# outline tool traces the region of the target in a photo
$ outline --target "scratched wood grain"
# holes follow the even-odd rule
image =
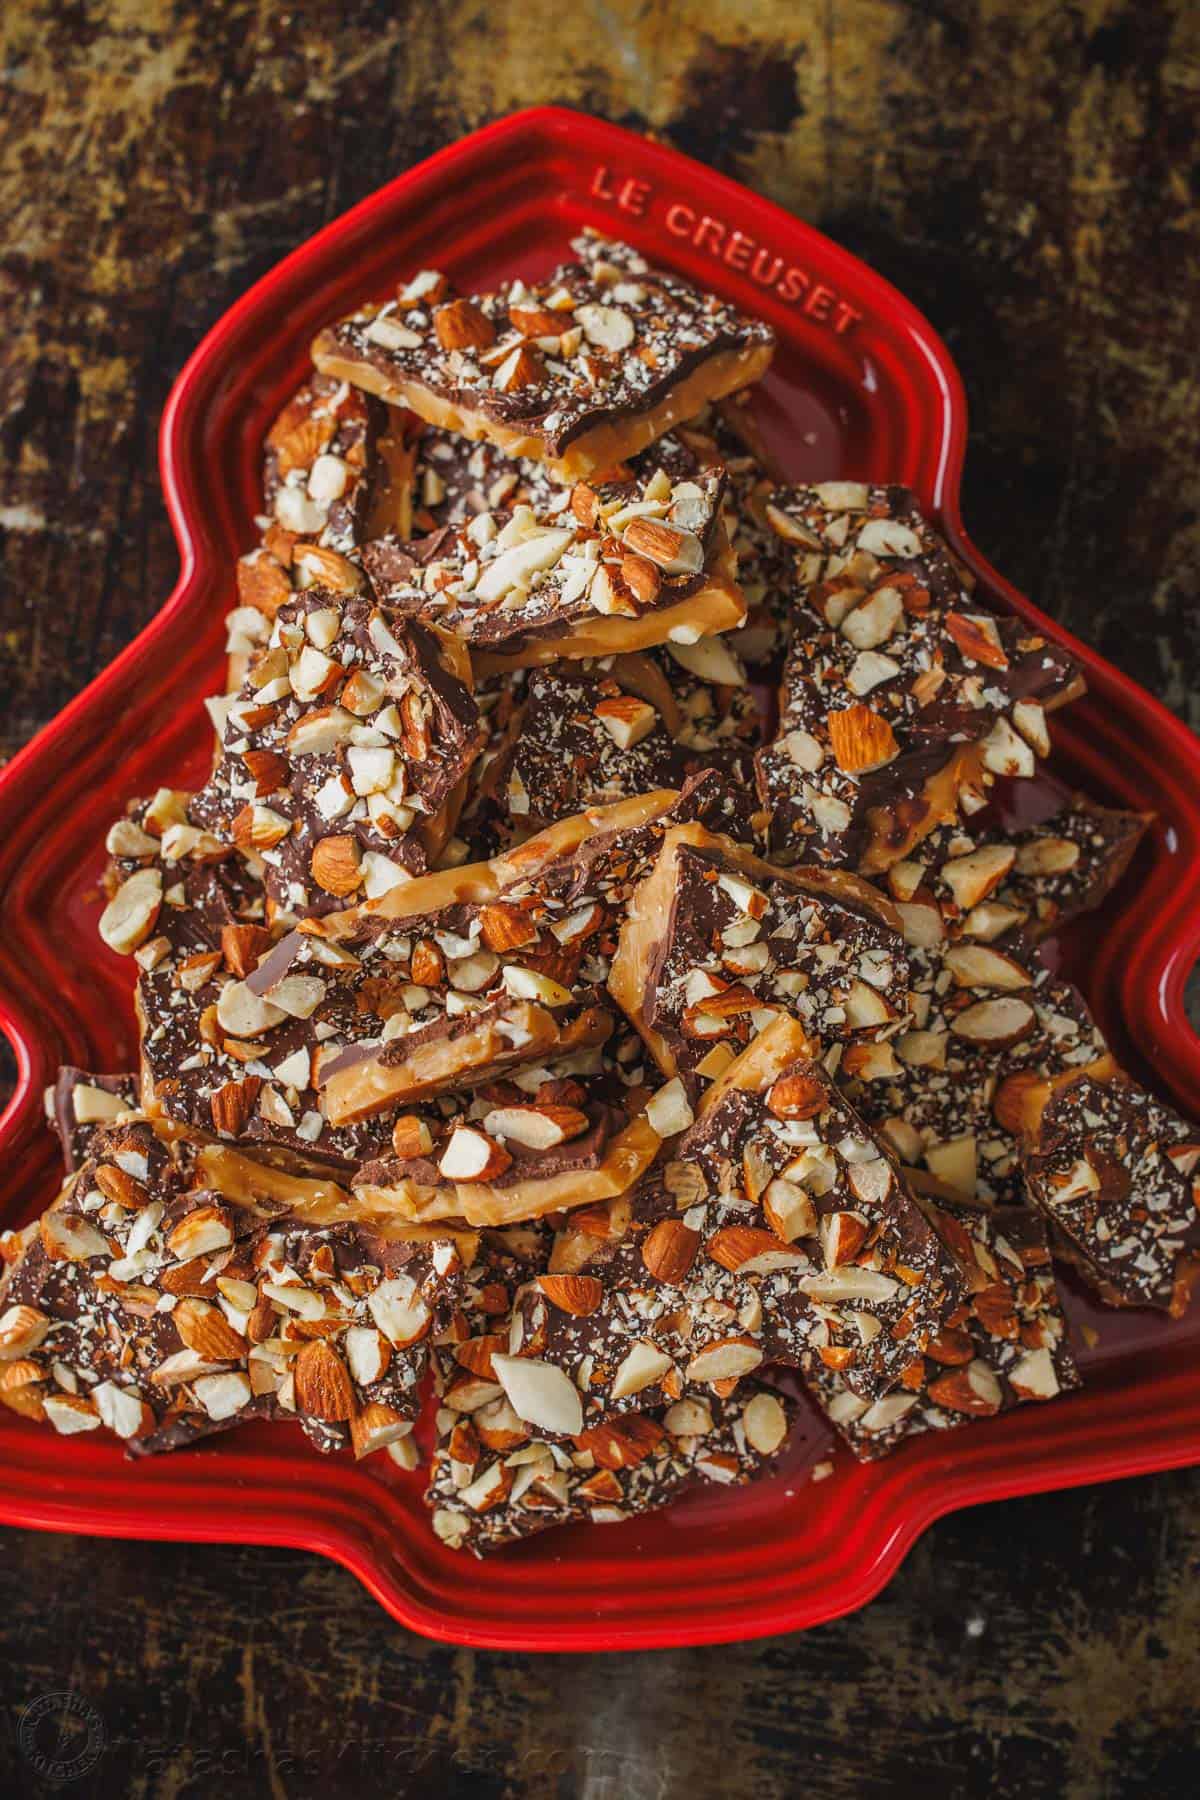
[[[523,103],[558,99],[650,131],[757,186],[872,261],[934,319],[963,367],[973,408],[964,511],[981,546],[1025,591],[1200,725],[1200,380],[1195,348],[1200,276],[1200,11],[1187,0],[910,0],[579,0],[463,5],[167,0],[34,2],[0,21],[0,568],[0,755],[11,753],[125,643],[169,593],[177,564],[154,467],[158,417],[171,381],[206,326],[282,253],[384,180],[462,132]],[[5,1794],[48,1792],[19,1729],[23,1708],[46,1693],[72,1689],[96,1709],[106,1748],[76,1791],[103,1796],[613,1796],[1066,1796],[1193,1794],[1200,1659],[1200,1474],[1185,1473],[984,1509],[936,1526],[883,1597],[861,1615],[800,1637],[729,1649],[556,1661],[435,1649],[395,1629],[347,1575],[311,1557],[261,1550],[121,1545],[0,1532],[0,1783]]]

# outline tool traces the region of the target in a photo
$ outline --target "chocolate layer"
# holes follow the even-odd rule
[[[969,1272],[967,1296],[939,1333],[909,1365],[895,1390],[870,1404],[853,1393],[836,1371],[815,1363],[806,1374],[808,1388],[859,1460],[873,1460],[890,1453],[914,1435],[957,1428],[976,1419],[988,1419],[1024,1403],[1048,1401],[1081,1385],[1052,1268],[1044,1221],[1026,1207],[988,1209],[943,1199],[926,1207],[933,1224]]]
[[[1117,1069],[1109,1061],[1053,1081],[1037,1097],[1035,1119],[1029,1127],[1023,1161],[1029,1196],[1064,1238],[1072,1260],[1108,1303],[1156,1308],[1178,1318],[1186,1311],[1200,1273],[1200,1131]]]
[[[228,710],[221,756],[209,781],[190,803],[190,818],[220,839],[261,857],[268,894],[293,916],[321,915],[425,869],[430,847],[439,848],[439,818],[484,741],[462,657],[418,621],[400,622],[364,598],[313,587],[278,609],[269,642],[253,660],[238,698]]]

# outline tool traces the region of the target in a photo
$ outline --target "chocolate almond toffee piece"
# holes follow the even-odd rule
[[[502,957],[486,947],[483,920],[495,936],[504,911],[455,901],[463,886],[451,875],[414,880],[412,912],[350,948],[298,930],[274,945],[261,928],[191,919],[179,954],[168,950],[139,977],[138,995],[146,1105],[192,1130],[272,1147],[298,1166],[346,1171],[389,1154],[401,1140],[396,1115],[407,1108],[421,1167],[438,1186],[434,1145],[465,1108],[452,1101],[431,1111],[422,1103],[500,1078],[505,1072],[597,1048],[610,1034],[614,1018],[589,989],[576,993],[537,970],[536,936]],[[605,1137],[606,1108],[579,1124]]]
[[[752,836],[758,806],[754,787],[753,748],[759,733],[758,708],[742,667],[721,639],[705,639],[702,643],[530,671],[525,688],[526,697],[502,787],[510,819],[538,829],[589,805],[606,804],[657,788],[679,786],[692,774],[707,767],[720,773],[744,818],[744,833]],[[692,672],[708,669],[719,681]]]
[[[1187,1310],[1200,1272],[1200,1130],[1146,1091],[1105,1056],[1088,1068],[1039,1083],[1015,1083],[1007,1095],[1024,1131],[1023,1164],[1029,1198],[1048,1218],[1067,1257],[1108,1304],[1155,1308],[1178,1318]]]
[[[737,403],[748,396],[739,394],[655,442],[620,469],[591,478],[612,508],[622,483],[631,495],[635,484],[662,469],[673,484],[698,480],[703,471],[725,470],[724,519],[737,563],[739,584],[756,613],[737,629],[733,648],[756,663],[765,661],[781,641],[780,628],[792,605],[789,549],[765,523],[762,504],[783,477],[766,471],[771,466],[749,409]],[[397,529],[397,537],[429,535],[446,524],[461,524],[484,512],[510,511],[519,504],[531,507],[537,516],[552,517],[571,507],[572,490],[553,482],[544,465],[506,457],[490,443],[475,443],[451,433],[423,425],[415,446],[414,495],[411,530]],[[777,563],[781,578],[772,579],[768,556]]]
[[[742,1485],[770,1472],[791,1428],[795,1402],[761,1383],[746,1382],[729,1398],[688,1398],[655,1412],[631,1413],[588,1428],[565,1443],[519,1422],[519,1432],[487,1434],[509,1442],[484,1442],[470,1420],[463,1422],[435,1452],[426,1499],[436,1536],[451,1549],[467,1548],[480,1556],[554,1526],[571,1523],[612,1524],[662,1508],[700,1484]],[[530,1412],[540,1409],[531,1384]]]
[[[54,1084],[45,1090],[44,1102],[47,1121],[59,1139],[67,1175],[73,1174],[85,1159],[91,1141],[97,1130],[125,1114],[139,1110],[137,1077],[133,1075],[97,1075],[72,1067],[62,1067]]]
[[[1081,1385],[1052,1268],[1044,1221],[1029,1208],[980,1208],[944,1198],[925,1205],[932,1222],[969,1272],[967,1296],[920,1356],[915,1357],[892,1392],[871,1403],[852,1393],[838,1373],[817,1362],[806,1373],[808,1388],[859,1460],[873,1460],[890,1453],[909,1438],[927,1431],[951,1429],[979,1418],[989,1418],[1023,1403],[1050,1400]]]
[[[674,1399],[696,1388],[727,1393],[726,1385],[770,1362],[804,1366],[817,1359],[841,1371],[854,1391],[873,1401],[890,1389],[961,1298],[958,1269],[913,1199],[888,1149],[873,1139],[809,1053],[810,1041],[794,1019],[777,1017],[709,1090],[698,1118],[646,1182],[602,1213],[572,1212],[555,1246],[551,1271],[574,1279],[561,1285],[534,1284],[519,1296],[508,1349],[564,1373],[583,1396],[585,1421]],[[692,1114],[679,1090],[674,1123],[685,1128]]]
[[[1007,832],[968,823],[941,826],[915,847],[910,857],[890,866],[884,881],[900,908],[911,904],[918,910],[909,915],[916,926],[921,922],[920,908],[936,902],[945,938],[995,942],[1019,934],[1024,942],[1040,941],[1076,918],[1100,907],[1123,875],[1152,816],[1103,808],[1080,796],[1037,825]]]
[[[585,1428],[580,1394],[560,1371],[541,1361],[505,1355],[512,1304],[523,1285],[535,1280],[543,1292],[578,1305],[588,1299],[588,1283],[575,1276],[551,1273],[554,1232],[545,1224],[481,1232],[478,1255],[463,1275],[461,1305],[449,1329],[434,1343],[432,1352],[438,1385],[437,1443],[428,1498],[441,1520],[434,1527],[454,1547],[485,1549],[575,1517],[609,1523],[664,1501],[690,1476],[733,1483],[763,1468],[786,1441],[792,1403],[756,1383],[747,1383],[733,1400],[689,1400],[655,1414],[631,1414]],[[639,1477],[633,1473],[648,1461],[652,1465]]]
[[[1004,1097],[1010,1075],[1027,1081],[1082,1067],[1104,1052],[1104,1039],[1078,989],[1047,969],[1034,943],[1017,929],[1023,908],[998,898],[1016,866],[1018,842],[944,829],[929,836],[908,859],[893,865],[886,876],[907,943],[910,1022],[868,1061],[844,1061],[838,1076],[861,1115],[890,1141],[906,1164],[926,1168],[959,1195],[998,1204],[1020,1202],[1023,1184],[1018,1155],[1018,1130]],[[1073,890],[1074,868],[1042,879],[1042,900]]]
[[[792,1013],[821,1048],[844,1044],[843,1061],[850,1069],[894,1061],[886,1041],[905,1025],[907,955],[896,910],[870,884],[842,871],[781,871],[698,825],[685,824],[668,831],[653,870],[631,898],[609,989],[638,1028],[664,1075],[681,1075],[693,1099],[705,1081],[721,1073],[752,1037],[779,1012]]]
[[[911,1028],[899,1032],[869,1065],[851,1064],[840,1077],[858,1112],[891,1144],[906,1165],[926,1168],[957,1194],[999,1204],[1020,1202],[1023,1185],[1016,1132],[1002,1097],[1004,1083],[1018,1071],[1032,1077],[1085,1065],[1104,1051],[1104,1040],[1077,988],[1051,974],[1031,944],[1006,940],[1002,946],[967,943],[909,947]]]
[[[464,650],[455,641],[417,621],[398,621],[362,595],[345,596],[315,587],[279,608],[268,642],[251,662],[240,694],[227,712],[221,756],[211,779],[191,802],[189,817],[221,840],[260,857],[268,894],[293,916],[336,910],[423,871],[448,834],[446,809],[484,741]]]
[[[589,233],[571,243],[579,261],[561,266],[547,279],[531,285],[517,279],[490,295],[454,298],[445,277],[427,270],[400,287],[394,299],[361,310],[317,335],[312,352],[317,368],[414,411],[431,423],[471,439],[487,439],[509,455],[546,463],[559,478],[567,481],[626,460],[714,400],[761,378],[776,344],[772,330],[674,275],[652,268],[630,246]]]
[[[974,867],[960,859],[975,853],[977,862],[994,871],[1011,851],[1011,861],[984,898],[960,921],[963,934],[992,939],[1014,928],[1035,941],[1052,934],[1076,918],[1098,909],[1123,877],[1141,839],[1152,820],[1152,815],[1104,808],[1079,795],[1043,822],[1005,837],[985,832],[959,850],[959,869]],[[937,891],[945,909],[944,888]],[[954,836],[962,844],[963,832]]]
[[[138,986],[146,1107],[196,1132],[249,1143],[294,1169],[349,1174],[370,1210],[417,1220],[459,1215],[485,1222],[609,1198],[634,1182],[658,1149],[659,1137],[637,1113],[645,1092],[643,1060],[634,1034],[612,1034],[616,1016],[605,990],[620,908],[662,835],[656,823],[703,799],[668,792],[568,820],[505,858],[414,879],[371,905],[307,922],[282,940],[189,910],[186,892],[158,918],[162,946]]]
[[[198,1180],[189,1145],[167,1142],[148,1122],[135,1120],[99,1130],[78,1175],[39,1222],[5,1245],[7,1268],[0,1297],[0,1399],[26,1416],[47,1421],[64,1435],[108,1427],[137,1455],[174,1448],[252,1418],[296,1419],[322,1451],[350,1445],[360,1457],[409,1433],[416,1418],[429,1335],[444,1330],[453,1314],[461,1262],[452,1238],[408,1240],[350,1223],[320,1228],[239,1204]]]
[[[363,559],[375,593],[390,609],[448,628],[469,643],[483,673],[568,658],[605,655],[670,641],[691,643],[740,624],[745,612],[721,516],[723,472],[715,468],[674,482],[662,468],[629,478],[627,470],[596,486],[577,482],[567,504],[536,512],[529,506],[478,514],[465,524],[448,525],[411,544],[390,536],[367,545]]]
[[[1080,675],[1067,654],[1017,619],[996,616],[965,594],[949,554],[907,490],[839,482],[778,490],[766,508],[770,524],[794,546],[795,630],[782,684],[779,735],[757,758],[763,800],[773,811],[771,846],[780,860],[844,863],[875,874],[906,855],[927,832],[954,818],[964,790],[977,803],[995,775],[1032,776],[1037,755],[1049,752],[1044,714],[1084,691]]]

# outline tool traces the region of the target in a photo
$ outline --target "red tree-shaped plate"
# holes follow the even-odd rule
[[[0,1223],[15,1226],[46,1204],[56,1186],[56,1154],[41,1120],[41,1090],[63,1060],[106,1071],[133,1066],[131,965],[107,953],[95,933],[104,831],[128,795],[197,780],[210,739],[200,697],[218,686],[235,557],[254,540],[260,442],[273,415],[302,375],[315,329],[403,275],[436,263],[465,285],[549,268],[583,224],[605,229],[772,321],[781,346],[760,402],[764,428],[790,475],[900,480],[915,488],[991,598],[1068,643],[1086,667],[1090,696],[1056,721],[1055,777],[1108,802],[1155,810],[1158,823],[1102,924],[1080,929],[1064,952],[1123,1057],[1193,1115],[1200,1112],[1200,1047],[1183,1014],[1183,984],[1200,947],[1200,744],[1153,699],[1042,615],[989,567],[963,532],[957,498],[967,423],[961,382],[944,346],[913,306],[856,259],[772,204],[666,148],[573,112],[539,108],[490,126],[410,171],[313,238],[261,281],[210,332],[177,381],[162,421],[161,471],[183,563],[177,589],[148,628],[0,777],[1,1022],[19,1059],[18,1089],[1,1123]],[[859,1607],[882,1587],[919,1533],[940,1514],[971,1503],[1200,1461],[1200,1305],[1192,1322],[1100,1312],[1072,1291],[1071,1312],[1099,1329],[1084,1392],[1049,1407],[1028,1406],[994,1423],[918,1440],[876,1467],[835,1454],[833,1477],[813,1484],[808,1468],[831,1451],[821,1425],[806,1419],[785,1472],[745,1492],[697,1495],[657,1518],[555,1533],[482,1564],[439,1546],[427,1526],[419,1476],[317,1455],[288,1427],[251,1427],[182,1454],[132,1466],[113,1440],[62,1438],[5,1412],[0,1419],[0,1518],[18,1525],[135,1537],[251,1541],[309,1548],[344,1562],[401,1622],[431,1636],[479,1646],[580,1650],[718,1641],[802,1627]]]

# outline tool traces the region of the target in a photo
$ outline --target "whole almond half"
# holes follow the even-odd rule
[[[860,703],[846,709],[832,712],[828,715],[828,729],[834,756],[840,768],[847,773],[858,774],[879,768],[893,760],[898,753],[899,747],[890,723],[866,705]]]
[[[603,1285],[596,1277],[578,1274],[563,1275],[543,1275],[538,1278],[538,1287],[551,1303],[559,1309],[575,1316],[585,1317],[596,1311],[604,1297]]]
[[[298,1410],[312,1417],[331,1422],[343,1422],[352,1418],[356,1409],[352,1382],[347,1368],[336,1350],[322,1337],[307,1342],[295,1360],[294,1369],[296,1402]]]
[[[359,847],[356,840],[348,835],[336,835],[320,840],[313,849],[310,864],[313,879],[327,892],[339,897],[345,897],[353,893],[360,887],[362,879]]]
[[[481,349],[489,347],[495,340],[495,328],[485,313],[471,299],[456,299],[438,307],[433,316],[434,329],[439,344],[445,351]]]
[[[687,1274],[694,1262],[700,1243],[700,1234],[689,1227],[680,1219],[665,1219],[656,1224],[649,1233],[642,1248],[643,1263],[652,1277],[669,1285],[677,1285]]]
[[[238,1360],[245,1356],[248,1347],[245,1338],[230,1325],[220,1307],[191,1296],[185,1296],[177,1302],[171,1315],[183,1344],[209,1360]]]
[[[662,1425],[649,1416],[634,1414],[597,1425],[580,1434],[574,1442],[581,1451],[589,1451],[600,1469],[617,1470],[636,1466],[664,1442],[666,1435]]]

